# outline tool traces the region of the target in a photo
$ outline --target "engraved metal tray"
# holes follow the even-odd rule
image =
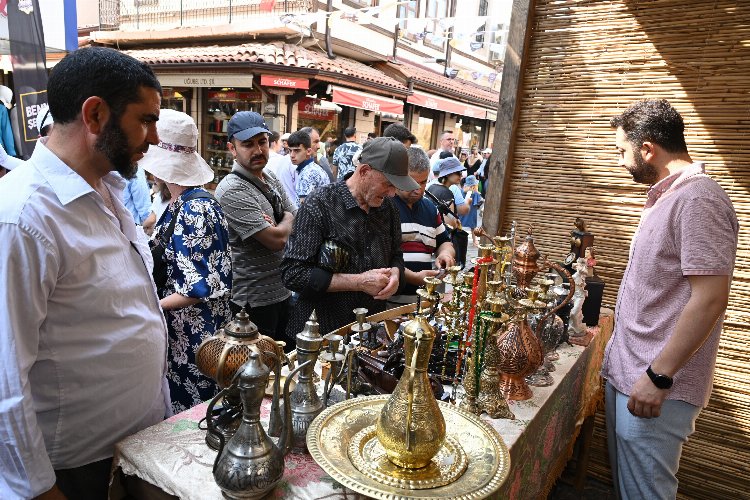
[[[383,406],[390,396],[383,395],[356,398],[344,401],[326,409],[312,422],[307,433],[307,447],[312,456],[321,468],[339,483],[357,492],[374,498],[394,500],[426,498],[447,498],[464,500],[486,498],[499,489],[509,475],[510,457],[507,447],[495,430],[476,416],[447,403],[438,402],[444,417],[449,436],[458,441],[468,457],[468,464],[464,473],[455,481],[440,487],[416,490],[386,485],[371,478],[359,471],[349,458],[348,449],[356,434],[367,427],[375,424]]]

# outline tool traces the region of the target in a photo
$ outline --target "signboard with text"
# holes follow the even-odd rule
[[[295,78],[272,75],[261,75],[261,86],[279,87],[295,89],[309,89],[309,79]]]
[[[398,100],[349,89],[334,86],[332,90],[332,102],[339,104],[375,112],[390,113],[398,115],[403,115],[403,101]]]
[[[337,113],[333,110],[329,110],[321,108],[318,103],[318,100],[311,98],[305,97],[298,100],[298,114],[299,118],[314,120],[319,120],[332,121]]]
[[[173,87],[229,87],[252,88],[253,84],[253,75],[233,74],[222,74],[222,75],[203,73],[159,73],[157,77],[162,86]]]
[[[486,119],[488,110],[481,107],[452,100],[417,91],[415,89],[414,93],[407,98],[407,102],[419,106],[468,117]]]

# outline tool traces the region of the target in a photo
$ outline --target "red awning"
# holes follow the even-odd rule
[[[296,78],[272,75],[261,75],[261,85],[267,86],[278,87],[302,89],[309,89],[309,80],[302,78]]]
[[[415,90],[413,94],[407,97],[407,102],[419,106],[469,117],[484,119],[487,117],[487,109],[473,105],[451,100]]]
[[[332,102],[343,105],[371,111],[390,113],[399,115],[403,114],[403,101],[393,99],[374,95],[350,89],[334,86],[332,88]]]

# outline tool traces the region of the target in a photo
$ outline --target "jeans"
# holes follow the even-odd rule
[[[620,393],[607,381],[605,400],[609,455],[615,489],[621,500],[644,500],[675,499],[678,487],[676,475],[683,446],[695,429],[695,422],[700,412],[701,408],[682,401],[674,400],[664,400],[659,417],[649,419],[632,416],[627,407],[629,396]]]
[[[93,500],[105,500],[108,498],[109,482],[113,458],[109,458],[71,469],[55,470],[56,478],[56,485],[68,499]]]

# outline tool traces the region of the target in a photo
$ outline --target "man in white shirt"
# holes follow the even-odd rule
[[[281,183],[286,193],[294,207],[298,209],[297,195],[295,186],[297,175],[296,168],[292,163],[288,154],[282,155],[280,151],[282,147],[278,132],[272,131],[269,137],[269,158],[265,168],[270,170]],[[288,140],[289,135],[285,134]]]
[[[453,132],[449,130],[444,130],[441,136],[440,143],[440,148],[431,156],[430,161],[430,167],[433,169],[440,159],[441,152],[448,152],[455,155],[454,145],[455,143],[455,139],[453,135]]]
[[[161,101],[161,87],[147,65],[112,49],[84,48],[71,53],[53,68],[48,85],[49,106],[57,122],[50,136],[39,141],[31,158],[0,181],[0,288],[4,305],[0,313],[0,498],[106,499],[114,443],[161,420],[169,413],[169,394],[166,381],[167,332],[148,264],[151,260],[148,246],[121,199],[125,183],[113,170],[128,179],[135,174],[136,164],[150,145],[159,144],[156,128]]]

